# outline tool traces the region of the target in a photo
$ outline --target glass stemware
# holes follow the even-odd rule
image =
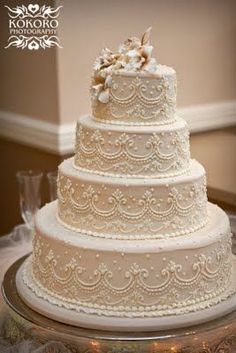
[[[20,205],[21,215],[25,223],[30,230],[34,230],[34,218],[36,213],[40,207],[41,203],[41,196],[40,192],[41,186],[41,182],[43,174],[41,171],[31,170],[24,171],[18,171],[16,175],[19,187]]]
[[[56,171],[51,171],[53,172],[48,172],[47,175],[49,185],[50,195],[50,201],[53,201],[57,199],[57,180],[58,172]]]

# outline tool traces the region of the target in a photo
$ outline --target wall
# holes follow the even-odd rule
[[[34,51],[18,49],[11,47],[7,49],[2,49],[6,46],[8,37],[8,20],[7,9],[4,7],[4,3],[11,7],[19,5],[19,1],[8,0],[10,1],[1,2],[0,7],[0,21],[1,25],[0,36],[1,49],[0,58],[0,75],[1,79],[0,92],[0,110],[21,114],[32,117],[36,119],[45,120],[57,122],[59,119],[58,103],[56,53],[56,49]],[[23,0],[25,6],[33,1],[27,0]],[[53,5],[53,1],[47,0],[48,5]]]
[[[26,5],[33,2],[29,0],[19,1],[8,0],[0,3],[0,21],[1,25],[0,36],[1,49],[0,54],[0,75],[1,79],[0,90],[0,111],[5,111],[24,115],[33,119],[37,119],[57,123],[59,120],[57,81],[56,49],[33,51],[12,48],[6,49],[2,49],[6,46],[8,36],[7,32],[8,24],[7,9],[3,6],[6,4],[11,7],[23,4]],[[39,169],[44,171],[56,169],[61,159],[59,156],[48,153],[10,141],[0,139],[0,156],[1,162],[0,185],[0,193],[1,197],[0,208],[0,235],[7,233],[17,224],[22,221],[19,210],[19,202],[17,182],[15,177],[16,171],[24,169]],[[42,204],[48,199],[48,190],[46,180],[42,182]],[[53,6],[53,1],[47,0],[47,4]]]
[[[192,156],[203,164],[206,170],[207,174],[208,196],[216,202],[222,202],[226,208],[233,208],[236,212],[236,185],[235,181],[236,167],[236,160],[235,156],[236,146],[236,127],[232,127],[223,130],[211,131],[199,134],[193,134],[191,137],[191,152]]]
[[[61,157],[15,143],[11,141],[0,139],[0,147],[1,163],[2,169],[0,175],[0,193],[1,197],[0,208],[0,235],[8,233],[15,225],[23,222],[20,215],[18,186],[16,179],[16,172],[20,170],[26,170],[33,169],[44,171],[44,177],[42,181],[42,186],[41,190],[42,198],[42,205],[49,201],[49,195],[48,184],[45,176],[48,171],[56,170],[58,165],[62,161]]]

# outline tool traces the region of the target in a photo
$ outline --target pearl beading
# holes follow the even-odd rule
[[[139,185],[131,185],[124,183],[118,185],[112,177],[109,183],[104,180],[104,184],[100,183],[103,178],[98,176],[95,178],[91,176],[93,181],[86,180],[86,174],[82,174],[78,177],[67,174],[67,168],[59,166],[58,191],[58,220],[64,225],[69,228],[85,234],[108,238],[127,239],[146,239],[155,238],[172,237],[191,233],[205,225],[207,221],[207,202],[205,173],[203,169],[197,178],[192,179],[191,174],[186,181],[170,184],[159,184],[148,187],[143,182]]]
[[[77,124],[74,165],[77,169],[90,172],[94,174],[125,177],[131,178],[132,177],[142,178],[146,177],[157,178],[163,178],[180,175],[188,172],[190,159],[189,144],[189,133],[186,125],[180,120],[176,130],[139,133],[123,132],[121,128],[112,131],[105,129],[93,127],[88,117],[86,117]],[[85,125],[87,120],[90,126]]]
[[[96,97],[92,95],[92,109],[93,115],[96,120],[111,123],[117,122],[120,124],[129,124],[133,125],[138,123],[150,125],[155,124],[169,124],[175,120],[176,92],[176,77],[174,72],[172,69],[170,75],[149,75],[148,78],[137,73],[136,77],[132,76],[123,76],[114,72],[112,75],[112,84],[109,90],[109,101],[106,103],[100,103]]]
[[[134,262],[122,263],[121,259],[129,254],[121,253],[113,254],[117,261],[111,266],[106,264],[106,255],[101,253],[99,257],[96,251],[89,252],[85,250],[71,249],[66,244],[67,250],[59,251],[38,234],[34,240],[34,252],[31,271],[33,283],[48,295],[47,300],[58,299],[62,305],[70,309],[81,308],[78,310],[85,311],[90,308],[94,314],[99,312],[103,315],[107,315],[141,317],[152,317],[156,315],[180,314],[180,313],[192,311],[193,307],[200,309],[211,302],[215,303],[225,293],[231,274],[232,263],[230,234],[226,235],[219,241],[204,249],[199,253],[197,249],[195,253],[190,251],[191,256],[180,258],[177,262],[167,255],[147,254],[139,255],[139,263]],[[92,267],[86,268],[84,260],[94,263]],[[27,272],[24,272],[24,282],[29,284]],[[154,258],[161,255],[157,262]],[[145,261],[146,265],[140,265]]]

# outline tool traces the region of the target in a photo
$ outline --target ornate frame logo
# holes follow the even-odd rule
[[[9,34],[8,43],[4,48],[14,47],[23,49],[27,48],[31,50],[34,50],[50,48],[56,46],[62,49],[57,33],[57,29],[59,24],[58,17],[60,14],[59,10],[64,6],[59,6],[55,8],[46,5],[40,6],[37,3],[26,6],[23,5],[12,8],[6,5],[4,6],[8,9],[9,23]]]

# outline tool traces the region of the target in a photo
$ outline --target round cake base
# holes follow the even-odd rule
[[[220,302],[219,303],[202,310],[186,314],[165,316],[152,318],[125,318],[101,316],[91,314],[87,314],[79,311],[67,309],[63,307],[63,303],[60,304],[59,300],[55,298],[55,305],[50,303],[43,298],[43,290],[34,283],[35,291],[33,291],[23,282],[23,271],[26,271],[28,259],[22,264],[17,273],[16,278],[16,283],[17,289],[21,298],[29,307],[43,315],[57,321],[79,327],[112,331],[152,331],[172,329],[196,325],[216,319],[229,313],[236,309],[236,278],[234,274],[236,273],[236,258],[234,255],[231,284],[225,293],[225,300]],[[30,271],[28,271],[28,276],[30,276]],[[30,281],[34,281],[31,277]],[[45,297],[47,296],[45,292]]]

